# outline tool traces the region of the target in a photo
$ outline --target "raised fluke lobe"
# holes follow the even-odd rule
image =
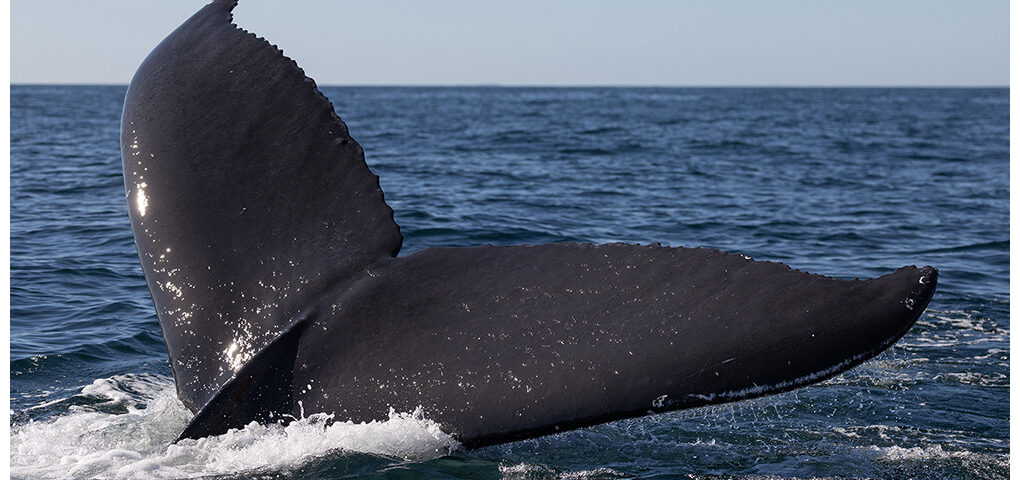
[[[366,166],[362,150],[314,83],[281,50],[230,23],[233,1],[216,1],[199,11],[165,39],[141,65],[128,90],[122,121],[122,152],[128,204],[139,256],[164,334],[180,398],[197,414],[180,438],[199,438],[257,422],[272,422],[319,412],[335,414],[337,420],[385,420],[391,408],[408,412],[418,407],[466,446],[476,446],[530,437],[621,418],[758,396],[796,388],[835,375],[879,353],[900,338],[920,316],[935,290],[937,271],[909,266],[873,280],[838,280],[711,249],[629,245],[558,244],[427,249],[398,259],[402,238],[374,174]]]
[[[397,255],[402,239],[375,176],[367,169],[362,152],[328,102],[297,65],[269,43],[231,25],[232,2],[216,2],[205,7],[168,36],[143,62],[129,88],[122,118],[122,146],[126,188],[139,256],[160,318],[182,400],[195,411],[207,403],[214,392],[309,308],[308,295],[342,287],[378,259]]]

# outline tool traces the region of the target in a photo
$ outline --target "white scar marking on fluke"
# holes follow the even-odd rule
[[[869,357],[891,345],[898,335],[886,340],[877,350],[856,355],[825,369],[791,380],[781,382],[771,385],[749,387],[739,390],[708,394],[695,394],[690,397],[711,401],[718,398],[733,400],[754,396],[760,396],[776,390],[780,390],[812,383],[841,371],[860,360]]]
[[[856,355],[825,369],[788,381],[784,381],[771,385],[747,387],[743,389],[718,393],[687,395],[689,397],[712,401],[717,398],[732,400],[736,400],[752,396],[760,396],[776,390],[780,390],[805,385],[834,374],[863,359],[873,356],[891,346],[902,335],[895,335],[882,342],[878,348],[871,351]],[[916,301],[909,297],[904,303],[912,311]],[[927,283],[928,278],[926,274],[920,278],[919,283],[923,284]]]
[[[771,385],[755,386],[737,390],[718,393],[702,394],[693,394],[692,397],[708,401],[712,401],[718,398],[722,399],[733,400],[741,399],[751,396],[759,396],[774,391],[815,382],[820,379],[824,378],[844,369],[848,366],[863,358],[867,357],[870,353],[863,353],[847,359],[833,366],[795,379],[781,382]]]

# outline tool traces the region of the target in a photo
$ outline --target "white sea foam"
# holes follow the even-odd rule
[[[1008,456],[1002,455],[977,454],[967,451],[944,450],[940,444],[912,447],[889,446],[885,447],[871,446],[862,448],[861,452],[868,457],[883,461],[912,461],[929,462],[947,459],[983,459],[987,461],[1008,464]]]
[[[188,478],[213,475],[289,471],[323,456],[363,453],[418,460],[440,456],[460,447],[456,441],[418,411],[407,413],[390,412],[388,420],[358,424],[338,421],[327,426],[329,416],[314,414],[285,426],[251,424],[240,430],[233,430],[223,435],[169,444],[192,416],[175,396],[173,380],[165,377],[125,375],[97,381],[83,389],[81,395],[101,402],[90,407],[74,406],[56,418],[14,426],[11,435],[11,473],[14,478]],[[116,406],[121,413],[105,413],[103,406]]]
[[[519,463],[517,464],[500,464],[498,468],[502,478],[506,480],[524,480],[549,478],[555,474],[554,470],[548,466],[526,463]]]
[[[501,464],[498,469],[503,480],[537,480],[541,479],[574,480],[618,478],[630,478],[632,476],[607,467],[587,470],[562,472],[558,473],[553,469],[547,466],[525,463],[511,465]]]
[[[575,479],[604,478],[630,478],[631,476],[607,467],[595,469],[564,473],[560,475],[559,479]]]

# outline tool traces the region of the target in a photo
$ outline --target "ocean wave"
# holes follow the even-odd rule
[[[290,472],[308,463],[327,457],[350,455],[369,455],[417,461],[445,455],[459,448],[459,444],[419,411],[404,413],[390,411],[388,420],[363,423],[335,422],[326,414],[312,414],[286,425],[261,425],[254,423],[222,435],[170,444],[191,418],[191,414],[176,397],[172,378],[156,375],[122,375],[94,381],[73,398],[62,400],[69,404],[65,413],[51,420],[12,425],[10,466],[12,478],[191,478],[205,476]],[[49,401],[35,406],[43,409],[61,401]]]

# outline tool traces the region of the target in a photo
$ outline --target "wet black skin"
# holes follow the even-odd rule
[[[181,400],[198,414],[179,438],[201,438],[257,421],[271,422],[319,412],[335,414],[335,420],[386,420],[390,408],[405,412],[418,408],[467,447],[515,440],[639,415],[749,398],[804,386],[847,370],[894,344],[921,315],[935,291],[937,270],[909,266],[871,280],[838,280],[711,249],[629,245],[558,244],[428,249],[398,258],[402,238],[374,174],[366,166],[361,148],[310,79],[274,46],[232,25],[233,1],[216,1],[199,11],[165,39],[141,65],[128,90],[122,120],[122,150],[127,198],[137,248],[163,331]]]

